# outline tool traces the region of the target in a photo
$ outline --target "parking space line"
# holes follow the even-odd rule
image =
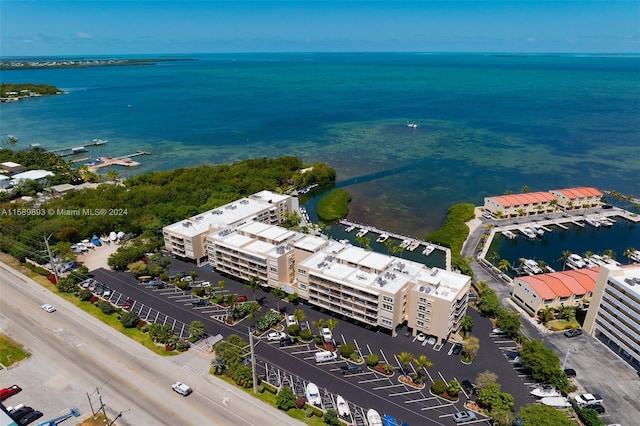
[[[406,395],[415,393],[419,393],[422,391],[420,390],[413,390],[409,391],[401,392],[396,393],[388,394],[389,397],[399,396],[402,395]]]
[[[371,379],[366,380],[358,381],[358,383],[370,383],[380,381],[389,380],[389,378],[387,377],[383,377],[379,378]]]
[[[396,384],[392,385],[375,387],[372,389],[374,390],[389,389],[399,387],[403,387],[406,385],[402,384]]]
[[[425,407],[421,408],[421,411],[424,411],[436,409],[440,408],[445,407],[453,406],[455,404],[451,403],[449,404],[445,404],[434,406],[429,407]],[[453,416],[453,414],[449,414],[447,415],[442,415],[438,417],[441,417]]]
[[[404,401],[405,404],[420,402],[421,402],[438,399],[435,397],[424,397],[426,398],[415,399]]]
[[[307,349],[309,350],[293,351],[289,353],[296,355],[294,354],[297,354],[313,353],[318,352],[314,349]],[[311,359],[313,358],[308,358]]]

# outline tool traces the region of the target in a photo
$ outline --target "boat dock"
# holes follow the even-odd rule
[[[84,143],[79,145],[64,147],[55,149],[47,150],[47,152],[56,154],[62,157],[67,156],[83,153],[88,151],[87,148],[93,146],[102,146],[108,141],[99,139],[94,139],[93,141]]]
[[[131,158],[142,155],[151,155],[151,153],[147,151],[140,151],[140,150],[135,153],[127,155],[114,158],[110,157],[99,157],[99,163],[94,165],[88,166],[89,170],[95,170],[100,168],[118,165],[128,167],[135,167],[141,165],[138,162],[131,160]]]
[[[390,231],[384,231],[368,225],[365,225],[352,222],[343,219],[338,222],[347,228],[351,228],[374,233],[381,235],[385,234],[394,239],[401,241],[410,241],[410,244],[407,245],[412,247],[409,251],[413,251],[420,246],[422,252],[428,245],[432,245],[437,250],[444,252],[445,256],[445,260],[446,270],[451,270],[451,251],[448,247],[441,246],[435,243],[424,241],[392,232]],[[382,244],[390,244],[392,243],[386,242]]]

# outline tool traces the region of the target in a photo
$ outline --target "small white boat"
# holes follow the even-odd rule
[[[357,237],[361,237],[365,236],[368,232],[368,230],[364,228],[361,228],[356,235]]]
[[[109,238],[112,242],[117,240],[118,238],[116,232],[112,231],[111,233],[110,231]]]
[[[591,217],[585,217],[585,222],[590,225],[596,228],[599,228],[600,226],[600,222],[598,219]]]
[[[428,256],[435,250],[435,246],[431,244],[428,244],[424,250],[422,252],[423,255]]]
[[[533,275],[540,274],[544,272],[540,267],[536,261],[532,259],[524,259],[522,266],[522,267],[527,274]]]
[[[518,228],[518,231],[522,234],[527,238],[532,239],[536,239],[537,235],[536,234],[531,228],[527,227],[523,228]]]
[[[534,224],[529,228],[532,229],[534,233],[538,236],[543,236],[545,231],[544,230],[540,225]]]
[[[379,413],[373,409],[369,409],[367,412],[367,420],[369,424],[369,426],[382,426],[382,421],[381,417]]]
[[[315,406],[321,406],[321,399],[318,388],[315,384],[310,382],[306,387],[305,395],[308,403]]]
[[[414,123],[409,123],[408,122],[407,127],[412,128],[414,129],[418,127],[418,125]]]
[[[566,408],[571,406],[570,402],[566,398],[562,397],[545,397],[540,400],[542,404],[558,408]]]
[[[550,386],[541,386],[529,392],[532,395],[541,398],[553,397],[557,397],[561,396],[560,392],[554,388]]]
[[[346,239],[343,239],[339,240],[339,242],[345,245],[346,245],[350,244],[350,240]]]
[[[389,237],[389,235],[384,233],[380,235],[376,240],[377,243],[384,243]]]
[[[410,239],[406,239],[402,241],[400,245],[401,248],[405,249],[411,244],[411,240]]]
[[[420,241],[415,240],[411,242],[407,248],[408,251],[413,251],[420,245]]]
[[[349,233],[350,232],[354,230],[355,229],[355,225],[352,225],[345,228],[345,232]]]
[[[567,258],[566,263],[571,267],[575,269],[581,269],[586,267],[587,265],[584,261],[580,255],[573,253]]]
[[[636,262],[640,262],[640,251],[638,250],[634,250],[629,256],[630,260],[632,260]]]
[[[502,235],[508,239],[511,240],[515,239],[517,236],[516,234],[509,230],[505,230],[501,232]]]
[[[339,395],[337,395],[336,401],[338,414],[343,417],[347,417],[350,416],[350,409],[348,405],[344,399]]]
[[[121,240],[124,239],[124,238],[126,234],[124,232],[120,231],[117,234],[117,239]]]

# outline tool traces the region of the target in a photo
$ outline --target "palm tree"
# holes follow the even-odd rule
[[[471,331],[473,327],[474,323],[472,317],[468,315],[466,315],[462,318],[461,323],[461,329],[462,329],[465,336],[469,334]]]
[[[494,251],[490,253],[486,257],[488,261],[492,263],[500,258],[499,254],[496,252]]]
[[[561,252],[561,256],[558,260],[562,261],[563,263],[563,272],[566,268],[566,262],[568,258],[572,253],[570,251],[566,250],[565,250]]]
[[[387,249],[387,254],[389,254],[392,247],[394,245],[394,241],[390,238],[388,238],[384,243]]]
[[[629,247],[623,252],[623,256],[627,258],[630,262],[631,263],[633,253],[635,252],[635,248],[631,247]]]
[[[280,304],[279,306],[280,300],[282,300],[286,295],[286,294],[283,289],[276,288],[274,289],[273,289],[272,293],[275,299],[277,304],[277,309],[279,313],[280,311]]]
[[[257,301],[256,295],[256,291],[260,286],[260,280],[258,276],[254,276],[252,277],[251,277],[247,284],[246,283],[245,287],[252,290],[253,292],[254,297],[254,301]]]
[[[593,252],[588,250],[584,252],[583,255],[584,258],[591,258],[593,256]]]
[[[223,280],[219,280],[217,283],[218,289],[219,287],[220,292],[223,292],[225,287],[225,281]]]
[[[188,274],[188,275],[191,279],[191,283],[195,283],[196,280],[198,276],[197,272],[193,271],[190,271]]]
[[[398,360],[401,364],[403,368],[403,375],[407,376],[406,372],[407,368],[411,363],[414,358],[413,354],[405,351],[397,355]]]
[[[509,270],[512,266],[510,262],[506,259],[501,259],[498,263],[497,268],[501,271],[505,271]]]
[[[555,318],[554,310],[552,307],[548,307],[538,312],[538,315],[542,324],[545,324],[551,321]]]
[[[117,182],[117,181],[119,178],[119,174],[116,170],[112,169],[110,169],[107,173],[106,178],[107,176],[107,179],[113,182]]]
[[[293,313],[294,318],[300,323],[301,322],[306,318],[306,314],[305,314],[304,310],[300,309],[295,309]]]
[[[529,187],[526,185],[524,185],[521,189],[521,193],[525,193],[529,192]]]
[[[337,319],[333,318],[330,318],[326,320],[326,326],[333,332],[338,325],[339,321]]]
[[[417,370],[418,375],[421,379],[425,374],[425,369],[430,367],[434,364],[423,354],[418,357],[419,358],[414,358],[413,361],[415,363]]]
[[[607,257],[612,260],[615,260],[616,258],[616,254],[612,249],[608,249],[603,251],[603,255]]]
[[[254,330],[257,330],[257,325],[256,314],[260,312],[262,308],[259,303],[255,302],[249,304],[248,316],[253,319],[254,326]]]
[[[558,200],[556,199],[552,199],[554,200],[549,201],[548,205],[553,207],[553,212],[554,214],[557,210],[558,206]]]
[[[312,321],[312,325],[320,332],[321,329],[325,327],[325,320],[323,319],[320,319]]]

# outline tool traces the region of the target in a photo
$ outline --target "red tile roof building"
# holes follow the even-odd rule
[[[542,214],[553,212],[558,208],[564,209],[573,208],[581,208],[585,206],[593,207],[601,204],[602,192],[594,188],[588,187],[582,187],[578,188],[573,188],[556,190],[552,190],[548,192],[536,192],[485,197],[484,204],[484,208],[492,213],[495,217],[504,218]]]
[[[517,277],[514,281],[514,288],[512,297],[532,312],[536,313],[540,310],[550,307],[556,308],[562,306],[579,306],[584,299],[590,299],[594,290],[599,268],[582,269],[530,276]]]

